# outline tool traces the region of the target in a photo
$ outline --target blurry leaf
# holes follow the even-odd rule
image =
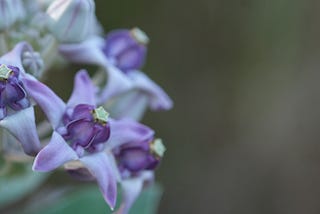
[[[40,185],[42,184],[45,179],[48,175],[43,173],[38,173],[31,170],[31,166],[27,165],[29,166],[25,167],[24,171],[19,173],[18,175],[12,176],[1,176],[0,179],[0,207],[4,207],[3,206],[18,200],[22,198],[26,195],[31,192]]]
[[[37,211],[37,212],[32,211],[32,214],[68,214],[72,213],[83,214],[100,214],[102,213],[107,214],[112,213],[110,209],[104,200],[99,190],[96,186],[92,186],[72,194],[66,196],[50,206]],[[156,211],[158,204],[162,191],[160,185],[153,185],[142,192],[141,196],[139,198],[133,207],[130,214],[151,214],[156,213]],[[120,203],[121,199],[118,196],[118,202]]]

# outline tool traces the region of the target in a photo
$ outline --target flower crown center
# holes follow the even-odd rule
[[[95,121],[99,123],[104,125],[105,124],[107,123],[109,117],[109,113],[101,106],[99,107],[95,109],[94,109],[92,113]]]
[[[0,67],[0,80],[8,80],[8,79],[13,72],[13,71],[4,64],[3,63]]]
[[[162,142],[162,140],[158,138],[154,140],[150,143],[150,149],[151,153],[152,153],[157,156],[157,157],[162,158],[166,150],[166,148]]]
[[[138,28],[134,28],[130,30],[130,33],[133,38],[139,43],[143,45],[147,45],[149,43],[149,39],[147,35],[142,30]]]

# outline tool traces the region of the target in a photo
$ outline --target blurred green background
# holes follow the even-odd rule
[[[164,194],[160,204],[160,213],[270,214],[320,213],[320,109],[320,32],[319,20],[320,2],[315,0],[237,0],[166,0],[158,1],[136,0],[97,0],[97,13],[106,30],[139,26],[151,37],[147,62],[144,71],[167,91],[176,103],[174,109],[168,112],[156,113],[149,112],[143,121],[157,130],[158,135],[164,139],[168,150],[161,166],[157,172],[157,180],[164,185]]]

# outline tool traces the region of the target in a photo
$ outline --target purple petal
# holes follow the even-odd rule
[[[143,73],[139,71],[129,73],[130,77],[134,83],[135,88],[140,89],[144,91],[150,95],[150,99],[149,104],[151,109],[154,110],[168,110],[172,108],[173,104],[172,100],[170,98],[163,90],[160,86],[159,86]]]
[[[65,111],[65,104],[52,90],[42,83],[34,79],[29,78],[25,78],[22,80],[26,89],[27,93],[31,96],[44,112],[46,115],[49,121],[54,128],[55,129],[59,126],[62,117]]]
[[[144,182],[148,181],[153,180],[153,172],[149,171],[146,171],[137,177],[123,180],[121,183],[122,189],[123,199],[122,203],[119,208],[115,214],[127,214],[134,203],[142,191]]]
[[[42,172],[50,171],[57,168],[67,162],[73,160],[77,160],[78,158],[77,154],[75,152],[65,141],[62,137],[61,135],[56,132],[54,132],[50,141],[48,145],[46,146],[39,152],[34,161],[33,168],[33,170],[38,171],[44,171]]]
[[[107,146],[112,149],[116,147],[120,146],[126,143],[147,141],[152,139],[154,135],[154,131],[148,127],[142,124],[132,120],[126,119],[115,121],[117,120],[110,120],[110,125],[111,129],[110,132],[111,132],[109,140],[107,142]]]
[[[59,46],[59,50],[60,54],[66,58],[68,60],[74,63],[88,64],[99,65],[104,65],[106,60],[106,58],[101,50],[101,49],[104,44],[104,39],[103,39],[99,37],[92,37],[88,39],[81,43],[71,44],[63,44]]]
[[[118,172],[114,172],[114,168],[112,167],[112,163],[109,158],[105,153],[96,153],[96,154],[85,156],[80,159],[80,160],[88,169],[91,173],[96,179],[105,200],[113,210],[114,206],[115,207],[117,195],[117,191],[116,174]]]
[[[108,102],[104,105],[105,107],[112,116],[114,119],[129,118],[139,121],[142,117],[145,111],[148,106],[148,96],[147,96],[139,90],[130,90],[129,92],[125,93],[122,94],[113,98]]]
[[[9,52],[4,55],[0,58],[0,64],[3,64],[15,66],[19,68],[21,72],[25,72],[22,65],[22,56],[23,52],[28,51],[33,52],[33,50],[31,46],[26,42],[20,42]]]
[[[120,69],[126,72],[130,72],[130,70],[133,70],[141,68],[144,63],[146,52],[146,47],[142,45],[137,44],[119,55],[117,58],[118,58],[117,65]]]
[[[109,57],[118,55],[119,54],[124,51],[127,47],[129,47],[133,45],[135,41],[134,40],[130,34],[130,30],[124,29],[117,29],[119,30],[114,30],[107,34],[105,41],[106,41],[105,45],[103,48],[104,53]]]
[[[74,84],[73,92],[67,104],[69,108],[70,107],[73,107],[79,104],[84,104],[95,105],[95,87],[92,82],[89,75],[88,74],[85,70],[81,70],[76,74]]]
[[[120,70],[114,66],[109,63],[106,63],[105,68],[108,75],[108,81],[104,88],[102,89],[100,94],[98,98],[98,104],[103,104],[111,98],[122,93],[124,93],[128,91],[133,88],[133,84],[131,80]]]
[[[28,108],[24,109],[4,118],[4,119],[0,121],[0,126],[4,127],[5,128],[14,136],[19,140],[23,148],[25,153],[31,155],[35,156],[40,149],[40,142],[37,134],[34,114],[34,110],[33,106]]]

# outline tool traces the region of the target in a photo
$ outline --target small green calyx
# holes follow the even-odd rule
[[[149,39],[147,35],[142,30],[138,28],[132,28],[130,32],[132,36],[137,42],[141,44],[146,45],[149,43]]]
[[[106,124],[108,120],[109,116],[109,113],[106,111],[105,110],[102,106],[99,107],[93,110],[93,116],[96,122],[103,124]]]
[[[3,63],[0,67],[0,80],[7,80],[10,76],[13,71],[5,65]]]
[[[150,143],[150,148],[151,152],[157,156],[157,157],[162,158],[166,150],[166,148],[162,142],[162,140],[158,138],[154,140]]]

